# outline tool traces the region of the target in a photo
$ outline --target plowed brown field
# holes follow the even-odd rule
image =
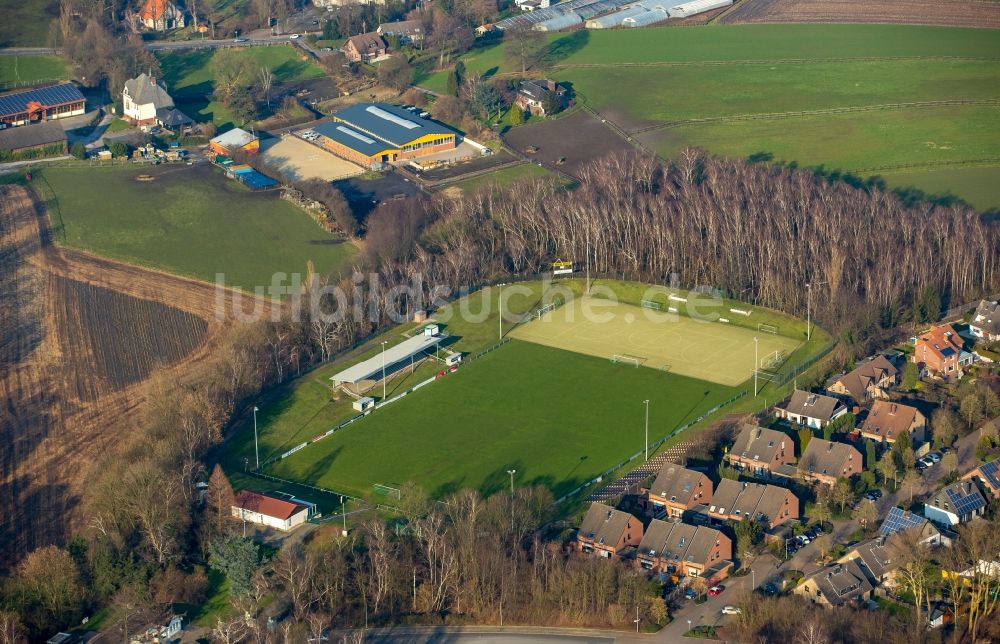
[[[221,303],[233,311],[234,292],[216,290],[216,286],[52,246],[46,214],[32,192],[23,186],[4,186],[0,188],[0,446],[0,562],[3,569],[32,549],[61,541],[86,519],[78,512],[83,484],[97,456],[121,443],[143,412],[146,397],[144,384],[155,370],[164,370],[169,379],[183,379],[197,373],[214,350],[230,321],[216,313]],[[241,302],[253,307],[252,297],[240,293]],[[274,305],[268,301],[259,303],[268,312]]]
[[[957,0],[948,3],[929,0],[879,0],[866,2],[862,0],[741,0],[736,7],[718,21],[724,24],[762,23],[863,23],[908,24],[999,28],[1000,24],[1000,3],[984,0]]]

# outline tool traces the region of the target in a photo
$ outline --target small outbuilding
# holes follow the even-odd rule
[[[259,151],[259,138],[255,135],[240,128],[235,128],[217,136],[210,140],[210,148],[215,154],[222,155],[231,155],[240,152],[254,154]]]
[[[246,490],[243,490],[236,495],[234,503],[231,507],[232,516],[241,520],[285,531],[290,530],[306,522],[309,517],[310,511],[309,506]]]

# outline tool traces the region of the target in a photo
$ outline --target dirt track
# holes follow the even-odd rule
[[[1000,3],[984,0],[957,0],[947,3],[930,0],[740,0],[737,6],[718,20],[724,24],[763,23],[865,23],[908,24],[1000,28]]]
[[[217,348],[230,321],[226,314],[218,314],[220,302],[230,314],[238,300],[253,308],[254,298],[208,284],[52,246],[46,216],[31,192],[22,186],[0,186],[0,402],[0,441],[5,446],[0,456],[0,552],[3,556],[1,570],[31,549],[62,540],[84,520],[79,511],[81,489],[97,457],[121,444],[145,411],[147,378],[156,367],[170,380],[183,380],[200,371]],[[260,310],[269,314],[278,305],[260,300]]]

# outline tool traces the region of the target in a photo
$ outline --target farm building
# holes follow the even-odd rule
[[[85,98],[74,84],[67,82],[45,87],[7,92],[0,95],[0,122],[5,123],[9,126],[17,126],[39,121],[56,119],[85,114]]]
[[[65,131],[59,124],[45,122],[22,128],[11,128],[0,130],[0,158],[11,158],[27,156],[42,156],[41,152],[47,151],[47,155],[65,154],[67,150],[67,137]],[[37,152],[33,155],[29,153]]]
[[[244,489],[236,495],[231,510],[232,516],[244,521],[287,531],[292,529],[304,523],[308,519],[310,512],[309,506],[249,491]]]
[[[549,32],[557,31],[578,25],[583,23],[583,18],[579,15],[575,13],[567,13],[541,22],[534,25],[533,29],[538,31]]]
[[[423,41],[424,35],[422,22],[419,20],[407,20],[397,22],[383,23],[379,25],[376,31],[380,36],[398,36],[402,42],[419,43]]]
[[[647,9],[641,6],[633,6],[608,14],[587,20],[584,26],[589,29],[598,29],[611,28],[621,26],[622,22],[625,18],[635,16],[648,11]]]
[[[215,154],[222,155],[230,155],[239,152],[254,154],[259,150],[259,139],[253,134],[239,128],[235,128],[210,140],[210,145],[211,149]]]
[[[621,7],[634,3],[634,0],[566,0],[547,7],[540,7],[533,11],[506,18],[496,24],[495,28],[502,31],[507,29],[527,27],[547,21],[553,18],[569,14],[575,14],[584,20],[613,11]]]
[[[623,20],[622,25],[629,28],[641,27],[650,25],[667,20],[669,16],[666,11],[659,9],[650,11],[646,11],[637,15],[627,17]]]
[[[367,168],[379,167],[383,164],[421,157],[453,149],[457,146],[457,136],[455,132],[436,122],[399,107],[382,103],[369,103],[350,106],[333,115],[333,122],[324,123],[311,128],[320,136],[315,142],[334,154]]]
[[[730,6],[733,4],[733,0],[691,0],[693,1],[670,7],[668,11],[670,16],[676,18],[683,18],[688,17],[709,11]]]
[[[140,125],[149,125],[160,122],[161,118],[168,120],[173,119],[172,113],[176,112],[182,115],[174,106],[173,100],[164,87],[152,76],[143,73],[125,82],[122,93],[123,118],[132,123]]]

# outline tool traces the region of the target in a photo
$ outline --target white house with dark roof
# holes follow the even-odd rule
[[[824,427],[849,411],[842,401],[833,397],[800,390],[795,390],[786,405],[776,408],[776,414],[795,423],[817,429]]]
[[[990,341],[1000,340],[1000,302],[991,302],[983,299],[979,304],[969,323],[969,332],[978,339]]]
[[[967,479],[958,481],[942,489],[927,500],[924,505],[924,516],[935,523],[949,527],[967,522],[984,514],[986,505],[986,500],[980,491],[975,481]]]
[[[163,86],[153,76],[143,73],[137,77],[126,81],[122,93],[123,116],[126,120],[138,125],[149,125],[157,123],[157,111],[174,108],[174,102]]]

